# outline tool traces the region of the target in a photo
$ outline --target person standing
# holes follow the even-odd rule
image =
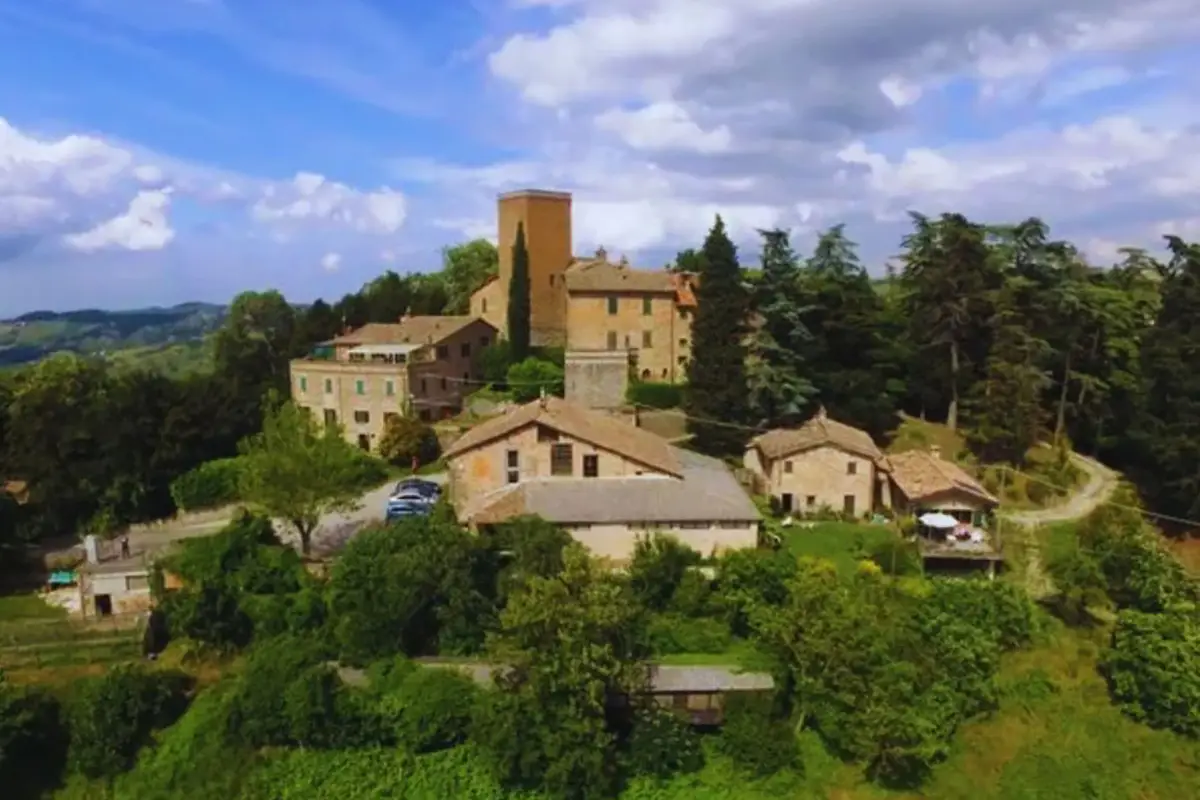
[[[120,542],[121,558],[125,559],[130,558],[131,554],[128,536],[127,533],[120,536]]]

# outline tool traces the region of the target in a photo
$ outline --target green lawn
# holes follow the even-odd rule
[[[60,607],[51,606],[35,594],[29,593],[7,595],[0,595],[0,623],[32,619],[65,619],[66,611]]]
[[[809,556],[832,561],[842,570],[851,571],[862,558],[875,546],[896,536],[895,532],[886,526],[863,523],[831,522],[815,522],[811,528],[800,527],[801,523],[785,528],[771,522],[771,530],[780,535],[789,551],[798,556]]]

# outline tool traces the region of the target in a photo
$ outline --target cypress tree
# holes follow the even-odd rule
[[[749,415],[745,361],[747,354],[745,340],[749,299],[738,262],[736,248],[728,236],[722,219],[718,216],[705,241],[696,291],[697,307],[692,328],[693,355],[689,366],[685,408],[689,417],[688,426],[698,450],[715,455],[730,455],[740,453],[748,436],[746,431],[729,425],[709,424],[708,420],[745,425]]]
[[[515,241],[512,247],[512,273],[509,288],[507,316],[508,339],[513,363],[518,363],[528,357],[530,352],[531,324],[531,310],[529,260],[524,231],[523,223],[518,223]]]

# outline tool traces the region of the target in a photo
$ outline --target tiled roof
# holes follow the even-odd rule
[[[464,315],[462,316],[417,316],[405,318],[397,323],[369,323],[332,340],[331,344],[338,345],[432,344],[437,344],[474,322],[483,320],[477,317]]]
[[[676,302],[679,306],[692,308],[696,307],[697,303],[693,288],[696,280],[694,275],[679,273],[673,273],[672,279],[675,286],[676,298]]]
[[[577,260],[564,272],[568,292],[630,292],[676,294],[677,290],[674,275],[664,270],[650,270],[634,269],[624,264],[612,264],[605,259],[596,258],[588,260]]]
[[[997,499],[991,494],[974,478],[957,465],[925,451],[913,450],[892,455],[888,458],[892,480],[910,501],[916,501],[946,492],[957,491],[964,492],[990,503],[998,503]]]
[[[756,447],[769,459],[773,460],[820,447],[830,445],[871,460],[883,466],[883,454],[867,432],[829,418],[822,408],[816,415],[797,429],[775,429],[762,434],[751,441],[751,446]]]
[[[499,417],[487,421],[471,429],[451,445],[444,455],[449,459],[537,423],[597,447],[617,453],[633,461],[669,475],[680,476],[681,465],[672,447],[663,438],[606,414],[590,410],[553,396],[549,396],[517,407]]]
[[[718,460],[689,451],[671,448],[682,465],[682,477],[646,476],[623,478],[550,478],[526,481],[504,487],[479,499],[463,510],[463,516],[477,524],[493,524],[525,514],[534,514],[555,523],[620,524],[687,522],[753,522],[761,519],[758,510],[727,467]]]

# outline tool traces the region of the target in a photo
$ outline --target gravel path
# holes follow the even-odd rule
[[[1053,595],[1054,589],[1053,582],[1045,570],[1036,529],[1040,525],[1071,521],[1083,518],[1112,496],[1120,480],[1120,475],[1094,459],[1077,454],[1071,454],[1075,465],[1089,476],[1086,484],[1062,503],[1045,509],[1024,511],[1000,512],[1004,520],[1020,526],[1014,534],[1023,543],[1026,555],[1025,586],[1030,595],[1037,600]]]

